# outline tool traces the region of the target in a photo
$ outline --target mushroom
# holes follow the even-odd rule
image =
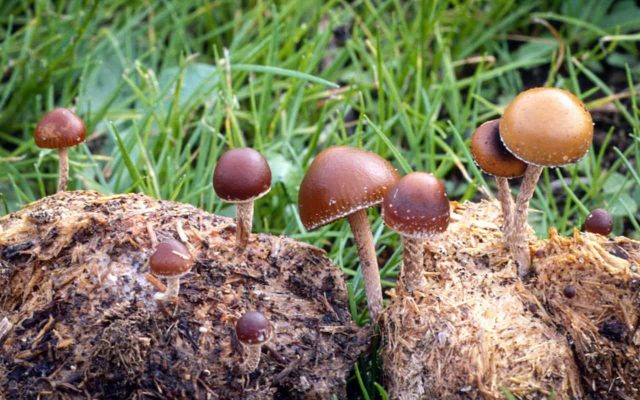
[[[476,129],[471,138],[470,148],[474,159],[479,168],[484,172],[495,177],[498,191],[498,197],[501,204],[503,215],[503,234],[507,232],[512,220],[514,204],[508,181],[510,179],[523,176],[527,167],[527,164],[514,156],[507,150],[500,139],[499,126],[500,119],[495,119],[484,123]]]
[[[585,221],[584,226],[585,231],[606,236],[610,234],[613,228],[613,221],[611,216],[606,210],[598,208],[593,210],[587,217]]]
[[[225,152],[219,159],[214,171],[213,184],[215,192],[223,201],[236,204],[236,243],[239,248],[245,248],[252,229],[252,223],[254,207],[254,201],[264,196],[271,190],[271,172],[268,162],[259,152],[251,148],[237,148]]]
[[[269,341],[272,335],[272,328],[270,322],[262,313],[255,311],[251,311],[244,314],[236,323],[235,329],[237,338],[243,345],[246,357],[241,366],[241,370],[246,373],[251,373],[257,369],[261,356],[261,349],[262,345]]]
[[[515,204],[513,222],[506,235],[509,246],[516,262],[520,277],[526,277],[530,272],[531,262],[526,234],[529,201],[533,195],[535,187],[544,166],[556,167],[576,162],[586,154],[592,142],[593,136],[593,124],[591,116],[584,105],[576,96],[562,89],[544,87],[527,90],[521,93],[508,105],[499,123],[500,136],[505,147],[515,156],[528,164]]]
[[[405,176],[393,187],[389,191],[383,200],[383,217],[386,224],[402,235],[404,264],[402,281],[406,290],[410,292],[425,286],[426,280],[423,273],[424,257],[424,240],[444,231],[448,226],[450,218],[450,207],[444,184],[431,174],[420,172],[414,172]]]
[[[56,108],[43,116],[36,127],[34,134],[35,143],[38,147],[43,148],[57,149],[59,154],[59,175],[58,192],[66,190],[69,172],[68,155],[67,147],[76,146],[85,140],[86,130],[83,120],[70,110],[63,108]]]
[[[155,296],[159,299],[165,299],[178,296],[180,285],[180,278],[190,270],[193,264],[193,260],[186,246],[177,240],[171,239],[160,242],[149,260],[149,264],[152,272],[156,275],[167,279],[167,289],[165,293]]]
[[[301,221],[307,230],[312,230],[344,217],[348,219],[358,251],[362,272],[370,319],[373,325],[382,309],[382,292],[374,243],[368,219],[367,208],[380,204],[388,190],[398,181],[399,176],[396,170],[390,163],[374,153],[356,148],[343,146],[332,146],[319,153],[312,163],[301,183],[298,202]]]
[[[575,297],[577,293],[577,291],[575,287],[570,285],[567,285],[563,290],[563,295],[568,298],[570,299]]]

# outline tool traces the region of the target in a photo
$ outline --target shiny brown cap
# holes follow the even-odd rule
[[[174,239],[170,239],[159,243],[155,251],[148,261],[152,272],[158,276],[169,277],[182,275],[190,270],[193,263],[193,260],[187,248],[180,242]]]
[[[610,214],[606,210],[602,209],[594,209],[588,216],[585,221],[584,226],[585,231],[598,234],[605,236],[608,236],[611,232],[613,228],[613,220]]]
[[[527,164],[514,156],[506,149],[501,140],[499,130],[499,119],[495,119],[484,123],[478,127],[472,135],[470,144],[471,152],[476,163],[480,169],[486,173],[497,177],[512,178],[523,176],[527,167]]]
[[[265,158],[257,151],[251,148],[237,148],[225,152],[219,159],[214,171],[213,184],[216,194],[222,199],[227,202],[244,202],[254,200],[263,196],[270,191],[272,177],[270,168]]]
[[[399,176],[395,168],[386,160],[374,153],[354,147],[340,146],[334,146],[326,149],[318,154],[309,168],[301,184],[299,193],[298,202],[301,221],[307,230],[311,230],[351,214],[359,210],[367,208],[380,203],[387,192],[398,180]]]
[[[271,324],[267,318],[262,313],[255,311],[251,311],[244,314],[236,323],[236,334],[239,340],[244,344],[255,345],[262,344],[269,340],[272,332]]]
[[[385,223],[392,229],[403,235],[418,238],[427,238],[446,230],[450,219],[450,207],[444,184],[431,174],[420,172],[413,172],[402,178],[385,196],[382,210]]]
[[[43,115],[35,130],[34,135],[35,142],[38,147],[45,148],[61,148],[75,146],[79,144],[85,140],[86,132],[86,128],[83,120],[70,110],[63,108],[57,108]]]
[[[499,129],[502,140],[507,149],[514,155],[527,163],[542,166],[558,166],[576,162],[586,154],[592,142],[593,136],[593,122],[590,114],[583,103],[576,96],[562,89],[541,87],[528,90],[521,93],[510,103],[500,121]]]

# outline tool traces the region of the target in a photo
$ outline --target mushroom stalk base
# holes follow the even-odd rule
[[[363,277],[369,313],[370,321],[373,326],[376,323],[383,307],[382,292],[374,243],[368,219],[368,215],[366,209],[362,209],[348,216],[348,220],[350,224],[358,251]]]
[[[402,281],[406,291],[411,293],[415,290],[423,288],[426,284],[426,279],[424,275],[424,243],[422,239],[414,238],[403,235],[402,237],[403,245],[403,260],[404,264],[402,273],[403,278]]]
[[[506,234],[509,230],[512,223],[514,204],[513,198],[510,189],[508,179],[503,177],[496,177],[497,188],[498,192],[498,199],[501,205],[502,212],[503,216],[503,220],[502,231],[506,241]]]
[[[248,242],[252,229],[252,223],[254,208],[253,201],[247,201],[249,202],[236,203],[236,231],[237,247],[245,248]]]
[[[257,369],[260,361],[261,355],[261,345],[248,345],[244,344],[243,349],[245,354],[245,358],[240,366],[240,372],[247,374],[251,373]]]
[[[57,192],[67,191],[66,190],[69,172],[68,155],[68,149],[65,147],[58,149],[59,157],[59,179]]]
[[[528,214],[529,202],[533,195],[543,167],[532,165],[528,165],[516,200],[512,224],[506,234],[506,239],[517,266],[519,277],[524,278],[530,274],[531,261],[526,232],[528,224]]]

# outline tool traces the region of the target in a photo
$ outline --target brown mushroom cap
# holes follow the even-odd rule
[[[251,148],[237,148],[225,152],[219,159],[214,171],[213,184],[216,194],[222,199],[227,202],[244,202],[254,200],[263,196],[270,191],[272,177],[270,168],[265,158],[257,151]]]
[[[35,130],[34,135],[35,142],[38,147],[45,148],[60,148],[69,147],[77,145],[85,140],[86,132],[86,128],[83,120],[70,110],[63,108],[57,108],[43,115]]]
[[[562,89],[541,87],[527,90],[519,94],[509,105],[505,111],[499,126],[501,138],[505,146],[512,154],[528,163],[543,166],[558,166],[576,162],[586,154],[592,142],[593,136],[593,124],[591,116],[584,105],[576,96]]]
[[[392,165],[377,154],[357,148],[344,146],[332,146],[319,153],[312,163],[303,180],[300,187],[298,202],[301,221],[307,230],[312,230],[358,211],[380,203],[389,189],[398,181],[399,176],[396,170]]]
[[[262,344],[269,340],[271,333],[271,325],[269,321],[262,313],[255,311],[251,311],[244,314],[236,323],[236,334],[238,338],[242,343],[252,345]]]
[[[382,209],[385,223],[392,229],[404,235],[416,238],[428,238],[447,229],[450,218],[450,207],[444,184],[431,174],[420,172],[413,172],[402,178],[385,196]]]
[[[610,214],[606,210],[602,209],[594,209],[588,216],[585,221],[584,226],[585,231],[598,234],[605,236],[608,236],[611,232],[613,228],[613,220]]]
[[[500,119],[495,119],[484,123],[476,129],[471,138],[470,146],[473,157],[476,163],[482,171],[495,177],[514,178],[524,175],[527,165],[526,163],[516,157],[507,150],[500,139],[499,125]]]
[[[178,241],[173,239],[169,239],[159,243],[155,251],[149,260],[150,267],[153,273],[159,276],[166,277],[172,277],[181,275],[189,271],[193,263],[193,259],[185,245]]]

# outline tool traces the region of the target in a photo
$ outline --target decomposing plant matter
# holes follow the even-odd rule
[[[282,237],[257,234],[240,256],[235,250],[234,221],[207,213],[189,205],[155,200],[142,195],[104,196],[94,192],[62,192],[31,204],[22,210],[0,219],[0,320],[8,319],[0,353],[0,392],[8,398],[181,398],[324,398],[345,396],[345,379],[354,362],[369,340],[365,331],[353,325],[348,311],[345,286],[338,268],[329,261],[320,249]],[[179,297],[167,302],[155,302],[153,294],[166,288],[149,272],[147,261],[154,250],[154,240],[179,239],[186,244],[195,261],[190,273],[183,276]],[[243,352],[234,332],[236,322],[247,310],[260,309],[268,313],[274,332],[268,349],[264,348],[259,368],[248,375],[238,372]]]

